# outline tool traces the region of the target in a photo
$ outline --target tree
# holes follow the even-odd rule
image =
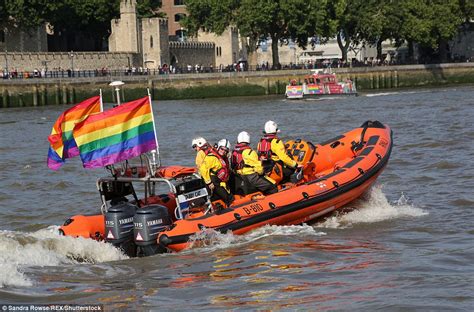
[[[279,44],[291,39],[301,46],[306,46],[308,39],[308,34],[315,33],[320,26],[320,19],[323,6],[319,5],[324,0],[295,0],[289,1],[278,0],[187,0],[186,4],[189,15],[184,21],[184,25],[191,34],[196,34],[199,29],[221,35],[229,25],[233,25],[237,27],[241,35],[249,38],[255,44],[262,39],[272,38],[272,59],[274,68],[279,66],[279,56],[278,52]]]
[[[396,1],[390,0],[367,0],[360,9],[359,18],[357,22],[357,31],[358,43],[373,45],[375,45],[377,50],[377,58],[382,60],[382,42],[389,39],[393,39],[396,43],[400,43],[399,30],[402,18]]]
[[[4,1],[0,1],[0,23],[4,26],[22,28],[20,29],[27,30],[36,27],[45,22],[46,18],[50,14],[50,10],[53,4],[46,0],[8,0]]]
[[[158,11],[161,7],[161,0],[138,0],[137,3],[137,14],[139,18],[163,17],[165,17],[165,13]]]
[[[327,12],[325,24],[325,39],[336,37],[337,42],[342,54],[342,60],[346,62],[349,48],[351,43],[359,40],[358,26],[360,10],[364,1],[360,0],[335,0],[333,1],[328,1],[326,7],[326,12]]]
[[[465,18],[465,22],[468,23],[472,20],[474,19],[474,1],[470,0],[459,0],[460,7],[463,17]]]
[[[459,0],[400,0],[399,7],[403,17],[401,23],[400,32],[401,38],[407,41],[410,47],[414,43],[418,43],[421,49],[425,51],[425,56],[431,57],[436,55],[439,61],[443,62],[447,60],[447,41],[452,39],[458,32],[461,25],[465,20],[460,5]]]

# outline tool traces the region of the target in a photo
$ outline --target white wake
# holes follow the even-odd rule
[[[24,268],[35,266],[55,266],[63,264],[71,264],[83,262],[90,263],[97,263],[124,259],[128,258],[112,245],[103,242],[99,242],[89,239],[68,237],[59,235],[57,226],[51,226],[49,228],[30,233],[7,231],[0,231],[0,287],[13,286],[31,286],[35,283],[24,273]]]
[[[191,247],[205,248],[207,252],[232,247],[242,246],[269,236],[290,236],[294,235],[298,236],[305,235],[323,236],[327,234],[321,231],[317,231],[311,226],[304,224],[303,225],[285,226],[268,225],[254,230],[244,235],[234,235],[230,232],[223,234],[209,229],[196,234],[191,237]]]
[[[314,225],[318,228],[344,228],[353,226],[354,224],[379,222],[394,219],[406,217],[417,217],[426,215],[429,213],[422,209],[409,204],[408,198],[403,193],[396,203],[390,203],[382,191],[382,185],[375,185],[361,198],[348,205],[349,212],[346,213],[342,212],[334,214],[321,223]]]

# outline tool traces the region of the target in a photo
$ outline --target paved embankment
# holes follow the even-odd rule
[[[292,79],[300,80],[310,71],[306,70],[282,70],[274,71],[186,74],[150,76],[118,76],[108,77],[46,78],[0,80],[0,107],[14,107],[52,105],[75,103],[90,96],[97,94],[99,89],[103,90],[104,102],[113,102],[114,91],[107,85],[114,80],[123,80],[126,84],[122,89],[122,93],[125,100],[129,100],[146,95],[146,88],[150,89],[153,100],[163,100],[236,96],[278,94],[283,94],[287,83]],[[358,68],[342,68],[334,69],[340,80],[347,78],[354,80],[359,91],[405,88],[425,86],[474,83],[474,63],[454,63],[452,64],[368,67]]]

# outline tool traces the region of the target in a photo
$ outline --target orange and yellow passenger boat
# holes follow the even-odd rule
[[[69,218],[59,230],[62,235],[104,240],[121,248],[130,256],[146,256],[160,253],[178,251],[189,248],[200,232],[211,230],[223,233],[243,234],[265,225],[295,225],[309,222],[338,209],[356,199],[373,184],[388,163],[393,144],[391,128],[377,121],[367,121],[362,126],[349,131],[317,145],[305,140],[292,140],[286,143],[288,154],[304,168],[299,178],[278,186],[280,192],[266,196],[257,192],[243,196],[235,195],[236,199],[228,208],[220,202],[211,202],[209,193],[202,180],[196,173],[194,168],[177,166],[153,168],[152,162],[143,162],[147,166],[134,166],[126,162],[122,168],[111,168],[112,176],[98,179],[97,184],[102,203],[100,214],[90,216],[78,215]]]

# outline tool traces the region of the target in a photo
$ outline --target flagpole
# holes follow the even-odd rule
[[[100,93],[100,111],[103,112],[103,102],[102,93],[102,89],[99,89]]]
[[[147,90],[151,112],[153,124],[154,134],[155,132],[156,150],[151,151],[153,159],[153,166],[157,166],[156,157],[157,155],[158,161],[158,166],[157,168],[161,167],[161,162],[159,150],[159,146],[157,138],[155,122],[153,111],[151,95],[148,87]]]

